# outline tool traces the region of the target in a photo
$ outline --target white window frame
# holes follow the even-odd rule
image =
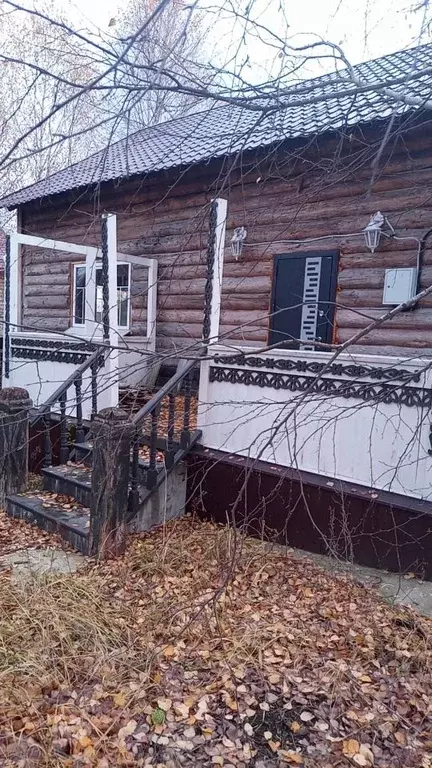
[[[83,328],[86,326],[86,321],[85,316],[82,322],[76,322],[76,293],[77,283],[76,276],[78,268],[82,268],[85,270],[86,266],[85,262],[73,263],[72,288],[72,327]],[[118,261],[117,266],[123,265],[128,267],[127,301],[127,325],[122,325],[118,324],[118,330],[124,332],[130,330],[131,318],[131,263],[126,261]],[[96,272],[102,268],[100,260],[96,264]],[[95,300],[95,313],[96,311],[97,293],[96,291]]]

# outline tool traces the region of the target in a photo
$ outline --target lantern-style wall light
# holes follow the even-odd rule
[[[372,215],[368,224],[363,231],[367,248],[373,253],[374,253],[379,244],[381,234],[385,221],[384,215],[379,211]]]
[[[388,218],[379,211],[372,215],[368,224],[363,231],[366,245],[372,253],[374,253],[379,244],[382,233],[387,237],[391,237],[395,235],[395,231]],[[387,231],[383,231],[385,227]]]
[[[241,255],[243,249],[243,245],[247,235],[247,231],[245,227],[241,227],[235,228],[233,235],[231,239],[231,250],[234,257],[237,261]]]

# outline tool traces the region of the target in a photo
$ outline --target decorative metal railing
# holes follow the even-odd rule
[[[180,371],[176,372],[171,378],[133,417],[132,422],[135,428],[135,433],[132,446],[132,457],[131,480],[129,499],[129,508],[132,515],[136,514],[140,504],[139,488],[140,482],[139,453],[143,443],[144,435],[148,435],[148,455],[145,484],[148,491],[152,491],[198,438],[199,434],[191,427],[191,404],[192,382],[195,367],[198,365],[198,359],[193,359]],[[161,405],[167,400],[168,417],[162,431],[160,427]],[[181,411],[178,407],[179,399],[176,394],[182,389]],[[158,454],[163,457],[162,468],[158,469]]]
[[[43,424],[44,434],[44,453],[43,464],[46,468],[52,464],[52,423],[51,416],[55,406],[59,404],[60,420],[60,462],[65,463],[69,457],[69,450],[67,432],[67,425],[68,415],[67,410],[69,389],[74,388],[73,407],[75,411],[76,442],[81,443],[85,441],[85,434],[83,418],[83,375],[90,370],[91,419],[96,415],[98,407],[99,384],[98,379],[98,371],[102,367],[110,349],[100,346],[76,369],[32,415],[30,419],[31,426],[35,426],[41,420]]]

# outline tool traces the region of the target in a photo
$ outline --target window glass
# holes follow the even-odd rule
[[[117,267],[117,289],[118,323],[119,327],[128,327],[129,323],[130,279],[130,265],[126,264],[119,264]],[[85,321],[86,270],[84,266],[76,266],[74,273],[75,277],[74,294],[74,324],[82,325]],[[96,295],[95,299],[96,303],[95,309],[96,317],[96,322],[102,323],[103,307],[102,269],[99,266],[96,270]]]
[[[130,269],[128,264],[121,264],[117,266],[117,290],[118,312],[118,324],[120,327],[124,327],[128,326],[129,302],[129,275]]]
[[[74,314],[74,324],[84,324],[85,320],[85,267],[80,266],[75,268],[75,291]]]

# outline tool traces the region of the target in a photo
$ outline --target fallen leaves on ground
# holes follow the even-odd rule
[[[72,496],[62,493],[58,493],[43,490],[26,494],[27,498],[40,500],[44,509],[60,509],[66,513],[72,514],[76,513],[81,514],[89,513],[89,509],[81,504]]]
[[[5,575],[0,580],[0,757],[2,766],[68,766],[72,768],[121,766],[274,768],[278,766],[410,768],[431,768],[431,622],[408,609],[387,605],[375,593],[345,577],[334,576],[309,561],[270,551],[256,541],[243,539],[232,530],[184,518],[150,533],[132,539],[124,558],[90,567],[87,572],[14,585]]]
[[[142,407],[146,404],[157,391],[153,392],[146,390],[141,390],[131,390],[121,398],[121,406],[128,414],[134,414]],[[183,428],[185,401],[184,394],[175,394],[174,419],[174,435],[177,441],[180,437],[180,433]],[[169,419],[169,400],[167,396],[162,399],[159,410],[158,421],[158,435],[161,436],[167,435]],[[198,401],[196,395],[192,395],[190,399],[189,420],[190,430],[196,430]],[[148,417],[143,426],[143,434],[149,435],[151,430],[151,418]]]
[[[139,449],[139,458],[148,463],[150,459],[150,448],[147,446],[141,446]],[[156,462],[161,463],[165,463],[165,457],[163,452],[156,451]]]
[[[15,520],[7,516],[6,512],[0,509],[0,556],[12,553],[22,549],[35,548],[51,548],[56,549],[71,550],[70,546],[58,536],[54,534],[50,534],[31,524],[25,521]]]

